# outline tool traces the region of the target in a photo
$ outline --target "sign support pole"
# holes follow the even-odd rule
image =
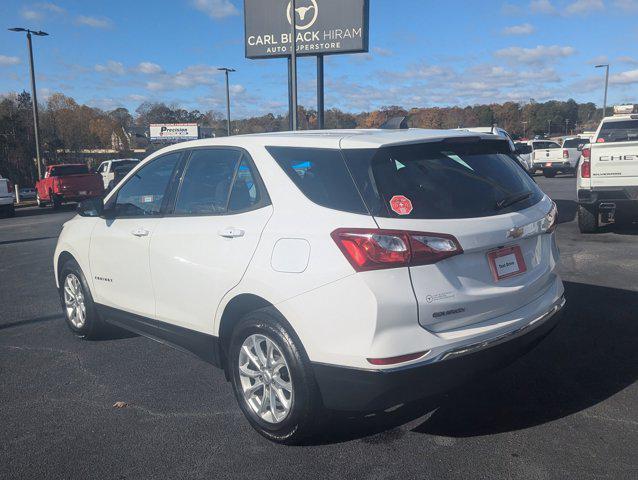
[[[288,117],[289,130],[293,130],[293,112],[292,93],[291,95],[292,89],[292,60],[290,55],[287,58],[288,83]]]
[[[318,54],[317,57],[317,125],[320,130],[325,128],[324,101],[324,54]]]
[[[291,14],[291,33],[292,37],[291,64],[291,90],[290,94],[292,107],[292,130],[294,131],[298,130],[297,105],[297,54],[296,49],[297,45],[296,38],[296,0],[291,0],[292,9]]]

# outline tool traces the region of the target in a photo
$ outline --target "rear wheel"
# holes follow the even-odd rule
[[[545,170],[544,169],[543,174],[546,178],[554,178],[556,175],[556,171],[550,170]]]
[[[262,435],[272,441],[287,444],[295,444],[310,436],[316,431],[317,421],[321,414],[322,406],[310,364],[296,336],[291,332],[281,314],[272,308],[265,308],[250,313],[243,318],[233,332],[228,353],[228,367],[236,398],[244,414],[253,428]]]
[[[53,209],[59,209],[62,205],[62,201],[59,196],[56,195],[52,193],[50,195],[52,202]]]
[[[595,233],[598,229],[598,213],[596,207],[589,208],[582,206],[578,206],[578,223],[579,229],[581,233]]]
[[[92,339],[96,339],[102,336],[106,329],[105,325],[99,317],[90,291],[88,285],[81,269],[75,260],[68,260],[61,269],[59,278],[60,284],[60,296],[65,315],[66,322],[69,329],[77,336],[81,338]]]
[[[12,204],[8,206],[7,213],[7,217],[11,218],[14,217],[15,217],[15,206]]]

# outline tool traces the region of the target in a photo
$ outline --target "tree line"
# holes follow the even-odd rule
[[[462,107],[435,107],[406,109],[398,106],[388,106],[369,112],[351,113],[335,108],[325,111],[325,128],[376,128],[394,116],[407,116],[409,126],[435,129],[497,125],[505,129],[515,138],[546,134],[558,135],[595,129],[603,113],[592,103],[578,103],[571,99],[566,101],[531,102],[523,104],[513,102]],[[212,128],[217,137],[226,135],[226,122],[224,114],[214,111],[185,110],[179,106],[158,102],[144,102],[132,113],[124,107],[108,111],[78,103],[71,97],[55,92],[40,106],[40,137],[42,157],[46,164],[65,162],[69,152],[78,152],[88,149],[111,149],[116,138],[122,151],[112,156],[126,156],[131,147],[125,134],[133,125],[146,127],[151,123],[193,123]],[[22,185],[33,185],[37,178],[31,96],[26,92],[0,96],[0,174]],[[270,113],[262,116],[239,119],[232,121],[232,134],[257,133],[288,130],[288,115]],[[304,129],[317,129],[317,111],[299,106],[299,128]]]

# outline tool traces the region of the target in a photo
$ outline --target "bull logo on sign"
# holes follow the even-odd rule
[[[311,27],[316,22],[318,15],[318,5],[316,0],[299,0],[295,9],[295,14],[296,28],[299,30],[305,30]],[[288,3],[287,10],[287,20],[292,26],[292,1]],[[301,3],[305,3],[305,5],[298,6]]]

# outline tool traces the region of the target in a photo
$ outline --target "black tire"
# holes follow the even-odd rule
[[[242,411],[253,428],[264,437],[275,442],[285,444],[298,444],[312,436],[318,431],[319,421],[324,410],[311,366],[307,356],[299,340],[280,313],[271,306],[250,313],[243,317],[234,329],[228,350],[227,367],[237,401]],[[274,343],[281,352],[286,361],[293,390],[289,414],[279,423],[266,422],[253,410],[244,396],[239,370],[240,351],[245,340],[255,334],[264,336]]]
[[[50,196],[52,200],[52,206],[54,210],[55,210],[59,209],[62,205],[62,201],[61,201],[60,197],[52,193],[51,192]]]
[[[599,227],[598,222],[598,213],[596,207],[588,208],[579,205],[578,210],[578,223],[579,229],[581,233],[596,233]]]
[[[15,207],[12,203],[8,208],[7,212],[7,216],[8,218],[12,218],[15,217],[16,213],[15,211]]]
[[[106,326],[97,313],[96,307],[86,280],[80,267],[75,260],[71,259],[66,261],[60,270],[60,274],[59,281],[60,285],[59,292],[66,323],[68,327],[77,337],[85,339],[95,339],[102,338],[107,330]],[[64,292],[66,279],[71,275],[75,276],[79,281],[83,297],[85,309],[85,317],[84,324],[78,327],[71,321],[68,310],[65,303],[65,294]]]
[[[555,171],[549,170],[545,170],[544,169],[543,174],[546,178],[553,178],[555,177],[557,172]]]
[[[48,205],[47,204],[46,202],[41,200],[39,194],[39,193],[36,194],[36,198],[37,206],[40,208],[44,208]]]

